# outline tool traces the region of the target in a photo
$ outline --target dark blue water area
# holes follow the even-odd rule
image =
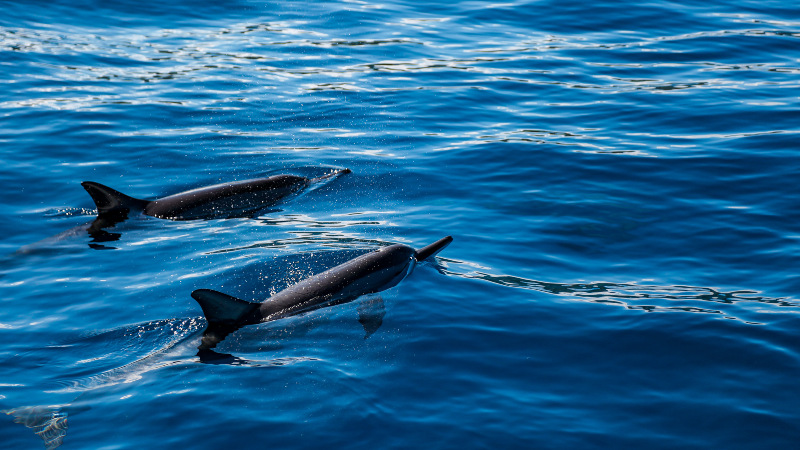
[[[800,10],[787,2],[458,2],[368,1],[296,2],[21,2],[0,0],[0,293],[0,439],[3,448],[229,448],[239,445],[280,448],[794,448],[800,440],[800,339],[800,190],[796,181],[800,168]],[[399,242],[419,248],[449,234],[454,243],[394,288],[293,317],[241,328],[215,349],[229,358],[202,362],[196,352],[207,322],[190,292],[207,287],[254,302],[368,251]],[[250,217],[176,221],[136,215],[94,236],[85,229],[98,212],[80,182],[101,182],[134,197],[151,199],[219,183],[284,174],[319,177],[343,167],[353,172],[317,184]]]

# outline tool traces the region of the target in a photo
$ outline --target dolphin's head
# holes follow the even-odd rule
[[[415,256],[416,252],[413,248],[402,244],[395,244],[380,249],[374,252],[376,262],[372,269],[377,272],[383,272],[385,277],[387,277],[381,290],[394,286],[412,273],[416,262]]]
[[[414,249],[408,246],[401,244],[396,244],[384,247],[376,251],[377,254],[381,255],[381,258],[389,264],[399,264],[412,259],[416,253]]]

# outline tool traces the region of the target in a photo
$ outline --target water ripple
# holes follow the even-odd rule
[[[709,287],[687,286],[665,286],[630,283],[613,283],[605,282],[583,283],[562,283],[541,281],[509,275],[498,275],[479,270],[462,271],[457,268],[475,266],[472,264],[439,256],[442,266],[442,272],[451,276],[480,280],[511,288],[537,291],[571,298],[581,301],[619,306],[629,310],[639,310],[645,312],[685,312],[720,315],[727,319],[741,320],[745,323],[755,325],[764,325],[763,322],[752,321],[743,319],[730,312],[726,312],[724,306],[708,307],[708,303],[728,305],[755,303],[760,307],[749,313],[769,313],[800,314],[800,301],[789,298],[774,298],[762,295],[757,291],[738,290],[726,292]],[[683,303],[678,306],[671,303]]]

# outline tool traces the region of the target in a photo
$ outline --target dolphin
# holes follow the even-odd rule
[[[104,222],[99,228],[112,225],[126,219],[130,213],[134,211],[162,219],[182,220],[241,217],[252,214],[263,208],[274,205],[286,197],[298,192],[316,182],[336,176],[350,173],[350,169],[342,169],[321,177],[309,179],[305,177],[285,174],[263,178],[224,183],[187,191],[150,201],[131,197],[99,183],[87,181],[81,183],[94,201],[98,210],[98,217],[104,218]]]
[[[394,244],[360,256],[288,287],[261,303],[255,303],[237,298],[211,289],[197,289],[190,294],[199,304],[208,322],[208,327],[205,331],[199,348],[201,359],[230,333],[244,326],[277,320],[321,307],[345,303],[363,295],[383,291],[396,285],[411,273],[416,263],[433,257],[451,243],[453,238],[448,236],[418,250],[402,244]]]

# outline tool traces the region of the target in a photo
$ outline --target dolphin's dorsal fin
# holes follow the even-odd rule
[[[434,256],[450,244],[453,240],[452,236],[447,236],[431,244],[420,249],[416,253],[416,257],[417,261],[422,261]]]
[[[199,289],[192,292],[191,295],[200,305],[209,323],[217,323],[234,325],[242,321],[248,315],[258,308],[260,304],[256,303],[252,303],[220,292],[208,289]]]
[[[98,214],[104,214],[121,211],[129,211],[132,209],[143,209],[150,201],[133,198],[104,185],[94,182],[86,181],[81,184],[93,199],[98,209]]]

